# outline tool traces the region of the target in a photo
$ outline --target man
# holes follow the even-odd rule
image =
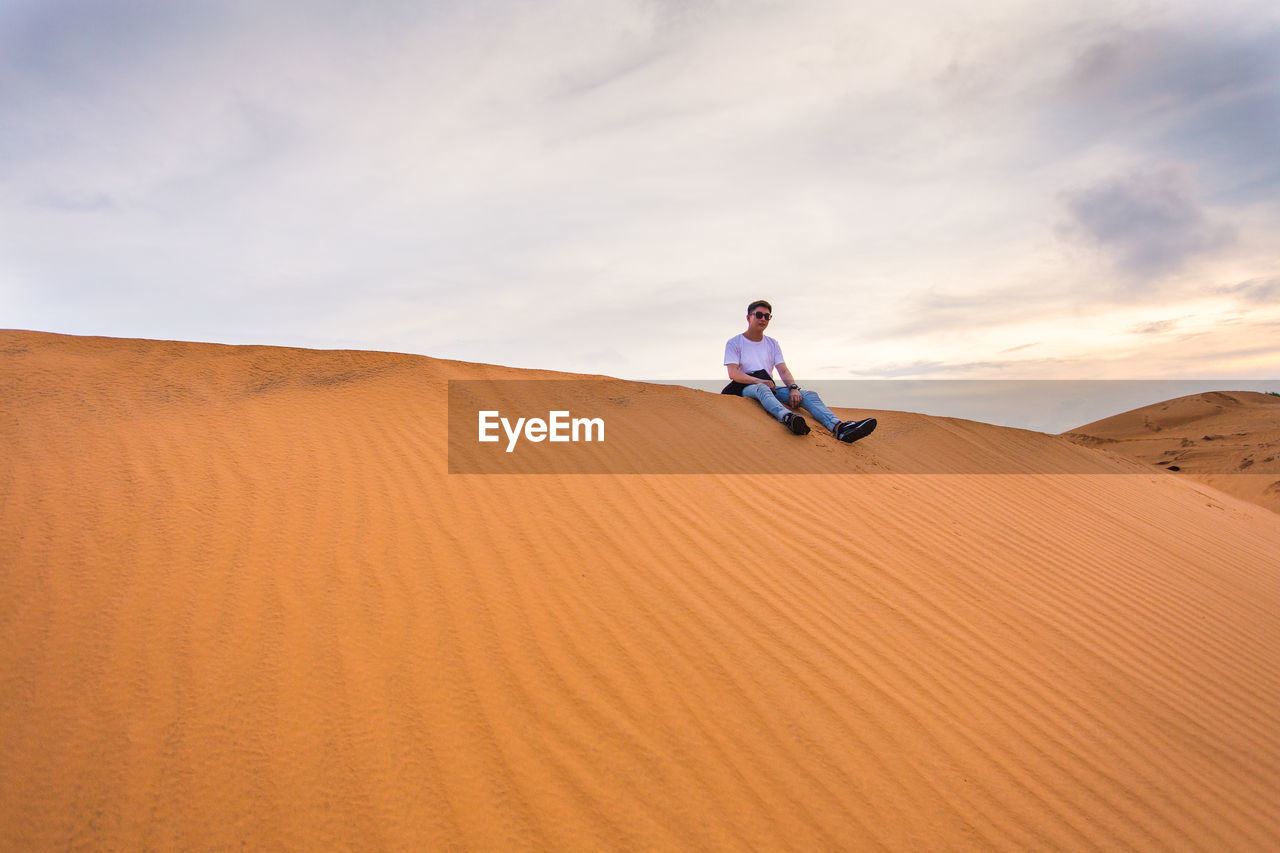
[[[754,398],[772,415],[796,435],[807,435],[811,430],[803,417],[785,407],[797,408],[803,406],[841,441],[851,443],[870,434],[878,425],[874,418],[852,421],[841,421],[813,391],[802,391],[784,361],[780,347],[775,339],[764,335],[772,316],[772,307],[767,301],[757,300],[748,306],[746,331],[730,339],[726,344],[724,360],[731,381],[721,392]],[[783,384],[782,388],[776,385],[772,377],[775,366]]]

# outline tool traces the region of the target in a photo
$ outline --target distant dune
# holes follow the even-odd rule
[[[1280,834],[1280,515],[1183,477],[1055,436],[919,415],[883,412],[875,435],[850,447],[818,433],[797,439],[763,416],[751,400],[613,380],[605,397],[584,390],[574,407],[607,409],[628,441],[617,460],[598,447],[602,466],[668,459],[686,474],[449,474],[448,379],[552,378],[556,375],[392,354],[219,346],[0,331],[0,849],[506,849],[1279,850]],[[742,459],[758,474],[721,474]]]
[[[1256,392],[1236,391],[1197,394],[1141,408],[1076,428],[1065,435],[1073,440],[1173,472],[1280,513],[1280,397]]]

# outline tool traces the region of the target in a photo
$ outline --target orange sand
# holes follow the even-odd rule
[[[1253,392],[1214,392],[1189,396],[1133,410],[1073,430],[1067,436],[1086,446],[1098,447],[1148,465],[1158,466],[1280,513],[1280,397]]]
[[[875,475],[448,475],[444,395],[447,378],[522,376],[518,371],[398,355],[181,344],[0,332],[0,849],[190,849],[1278,849],[1280,838],[1280,514],[1055,436],[911,415],[887,415],[875,436],[850,448],[820,434],[795,439],[744,400],[650,385],[631,417],[657,419],[674,408],[687,420],[686,440],[636,449],[692,461],[738,448],[831,472],[886,470]],[[981,446],[1034,470],[1041,459],[1085,454],[1110,475],[898,475]],[[618,396],[638,395],[642,386],[617,382]]]

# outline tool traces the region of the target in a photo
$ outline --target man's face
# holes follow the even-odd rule
[[[755,330],[763,332],[768,327],[771,317],[771,310],[763,306],[759,306],[751,311],[748,315],[749,325]]]

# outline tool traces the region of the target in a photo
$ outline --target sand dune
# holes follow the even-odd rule
[[[448,379],[537,377],[532,373],[400,355],[148,342],[0,332],[0,762],[0,847],[126,849],[1277,849],[1280,836],[1280,515],[1180,478],[1060,438],[966,422],[885,413],[874,437],[849,447],[819,434],[793,438],[742,399],[622,382],[596,406],[625,405],[634,430],[624,457],[677,459],[687,474],[448,474]],[[969,473],[976,453],[995,454],[1012,474]],[[739,456],[754,460],[758,474],[714,473]],[[680,440],[663,429],[678,411]]]
[[[1152,466],[1157,466],[1280,513],[1280,397],[1253,392],[1215,392],[1194,395],[1144,407],[1080,427],[1066,435],[1083,445],[1100,448]]]

